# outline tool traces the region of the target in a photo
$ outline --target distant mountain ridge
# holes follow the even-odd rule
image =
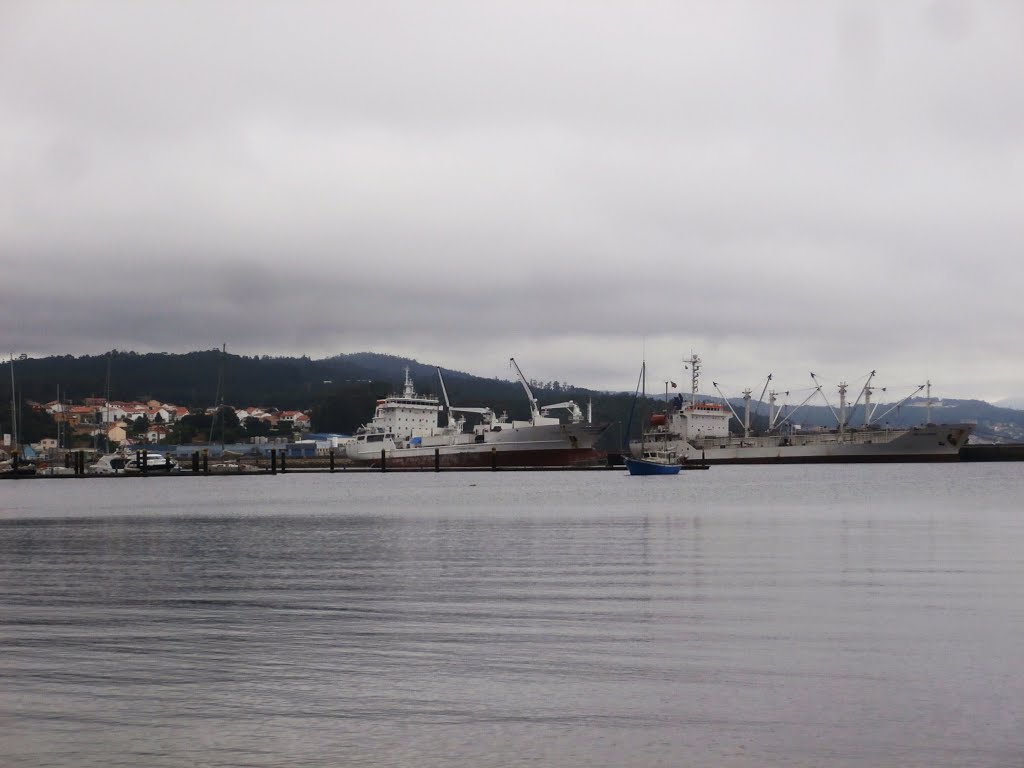
[[[1024,396],[1004,398],[993,403],[993,405],[1003,408],[1018,410],[1024,410]]]

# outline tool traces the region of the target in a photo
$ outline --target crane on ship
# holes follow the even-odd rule
[[[575,401],[566,401],[544,406],[538,406],[538,401],[531,389],[527,380],[513,357],[510,357],[510,365],[515,368],[520,382],[525,390],[531,409],[531,423],[535,425],[551,422],[553,423],[558,421],[557,417],[551,416],[550,411],[562,409],[567,410],[570,415],[571,423],[579,423],[584,420],[583,413]]]
[[[520,381],[525,391],[530,404],[531,416],[531,422],[536,423],[541,414],[538,407],[538,402],[531,389],[524,375],[513,357],[510,357],[510,365],[514,367],[518,375]]]
[[[438,375],[442,393],[451,425],[457,427],[457,431],[461,431],[464,419],[452,416],[452,414],[459,413],[468,413],[480,415],[484,424],[491,424],[495,419],[495,414],[492,408],[486,407],[468,407],[452,406],[450,403],[440,366],[436,368]]]

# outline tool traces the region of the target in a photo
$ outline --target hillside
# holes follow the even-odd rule
[[[104,397],[109,387],[110,400],[158,400],[202,409],[214,405],[220,375],[223,401],[236,407],[253,406],[312,411],[314,428],[319,431],[351,432],[370,418],[376,399],[400,390],[407,365],[418,391],[441,396],[435,364],[388,355],[366,352],[343,354],[321,360],[285,357],[223,355],[217,349],[182,354],[121,352],[79,357],[68,355],[14,361],[19,401],[47,402],[57,398],[58,386],[63,399],[77,402],[87,397]],[[442,369],[450,401],[459,405],[488,405],[519,419],[528,417],[528,403],[519,381],[478,377],[466,372]],[[632,406],[632,393],[603,393],[555,382],[530,382],[541,404],[574,399],[584,408],[591,401],[595,420],[613,423],[605,442],[611,449],[621,444]],[[979,439],[1024,441],[1024,411],[1002,408],[977,400],[946,400],[932,408],[933,422],[975,421]],[[924,399],[915,399],[888,414],[881,421],[895,427],[922,423],[925,419]],[[825,404],[806,405],[791,420],[805,427],[835,427],[835,418]],[[11,396],[9,362],[0,366],[0,427],[8,425]],[[768,405],[751,403],[754,429],[766,427]],[[33,418],[22,404],[22,424],[46,432],[47,423]],[[863,424],[863,405],[849,416],[850,425]],[[732,400],[733,407],[742,417],[742,400]],[[880,405],[876,417],[890,408]]]
[[[315,430],[349,433],[371,418],[377,398],[400,391],[407,366],[419,392],[441,396],[435,365],[388,355],[364,352],[321,359],[223,355],[216,349],[182,354],[158,353],[145,354],[117,351],[104,355],[75,357],[71,355],[14,361],[19,401],[49,402],[57,398],[58,389],[63,400],[78,402],[90,397],[107,397],[112,401],[155,400],[196,408],[213,407],[220,377],[222,402],[238,407],[252,406],[311,411]],[[450,401],[459,405],[486,405],[520,419],[529,417],[529,405],[519,381],[477,377],[465,372],[442,369]],[[565,389],[559,382],[530,382],[541,405],[575,398],[584,409],[592,399],[595,420],[617,422],[608,439],[618,443],[632,403],[632,395],[599,393],[575,387]],[[0,366],[0,425],[10,425],[10,363]],[[29,409],[22,406],[22,426],[30,426]],[[34,428],[25,439],[39,439]]]

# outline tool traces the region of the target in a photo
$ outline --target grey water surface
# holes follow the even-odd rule
[[[619,472],[445,473],[10,481],[0,483],[0,766],[750,766],[1023,766],[1024,751],[1024,464],[716,468],[665,478],[631,478]]]

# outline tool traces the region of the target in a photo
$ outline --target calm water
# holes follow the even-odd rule
[[[619,473],[509,473],[170,478],[0,483],[0,766],[1022,766],[1024,755],[1024,464],[942,466],[715,468],[671,478],[629,478]]]

